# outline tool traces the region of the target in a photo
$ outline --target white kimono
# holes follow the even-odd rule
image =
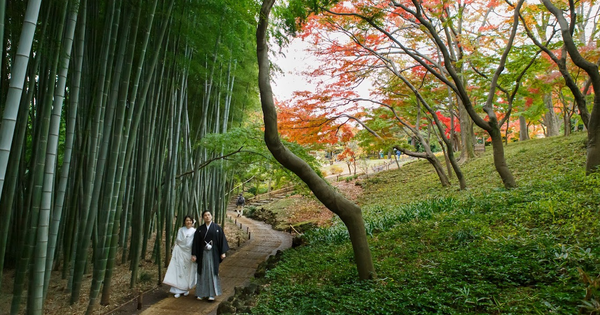
[[[196,285],[197,277],[196,279],[197,267],[196,263],[191,261],[191,249],[195,232],[195,228],[187,228],[184,226],[179,229],[172,253],[172,257],[167,270],[163,283],[171,286],[170,292],[177,294],[185,294]]]

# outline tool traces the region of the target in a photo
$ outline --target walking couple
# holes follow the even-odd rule
[[[163,283],[171,286],[170,292],[178,299],[181,295],[187,296],[192,288],[196,287],[195,294],[198,300],[206,299],[213,302],[216,296],[222,294],[219,279],[219,265],[225,257],[229,247],[223,229],[213,221],[212,213],[207,210],[202,213],[203,224],[194,229],[194,219],[188,215],[184,217],[184,226],[179,229],[170,261]]]

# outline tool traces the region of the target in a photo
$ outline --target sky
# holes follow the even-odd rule
[[[272,61],[279,66],[283,73],[271,73],[274,77],[272,84],[273,93],[277,100],[283,101],[292,99],[293,92],[298,91],[315,91],[316,85],[308,82],[309,78],[303,75],[301,72],[314,69],[323,63],[310,52],[311,44],[299,38],[294,38],[288,47],[283,49],[285,57],[278,53]],[[369,97],[369,91],[370,87],[369,80],[365,80],[358,88],[357,93],[361,96],[366,98]],[[278,49],[275,44],[271,44],[272,49]],[[322,78],[325,81],[329,78]]]
[[[298,38],[294,38],[288,47],[283,49],[285,56],[277,53],[273,62],[279,66],[283,73],[271,73],[275,76],[272,84],[273,92],[276,98],[282,101],[291,99],[294,91],[314,91],[317,86],[309,83],[307,77],[302,76],[301,72],[318,65],[320,61],[308,51],[310,44]],[[272,44],[272,49],[276,49],[276,44]]]

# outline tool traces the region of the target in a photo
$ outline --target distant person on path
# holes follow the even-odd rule
[[[202,213],[202,217],[204,222],[196,231],[194,235],[192,249],[192,261],[197,262],[197,276],[196,297],[200,300],[207,297],[209,301],[214,301],[216,296],[221,295],[221,288],[219,278],[219,263],[226,257],[226,253],[229,249],[227,241],[224,232],[220,226],[212,221],[212,213],[207,210]]]
[[[237,216],[239,217],[243,215],[243,210],[245,203],[245,198],[243,197],[243,193],[240,193],[236,202],[236,211],[238,215]]]
[[[395,153],[397,158],[400,159],[402,153],[401,151],[396,149],[397,148],[392,149],[394,150],[394,154]]]
[[[189,293],[189,290],[193,288],[196,284],[197,278],[196,274],[197,269],[196,264],[191,258],[191,254],[194,237],[196,230],[193,226],[194,222],[191,216],[187,215],[184,218],[184,226],[179,229],[177,235],[170,262],[164,278],[163,283],[171,286],[170,292],[173,293],[175,298],[179,298],[182,294],[186,297]]]

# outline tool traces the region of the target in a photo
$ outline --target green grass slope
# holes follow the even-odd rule
[[[470,189],[459,191],[456,187],[443,189],[429,165],[422,161],[407,165],[400,169],[383,173],[364,181],[365,192],[359,202],[363,210],[377,276],[371,281],[358,280],[352,249],[344,226],[338,221],[329,228],[316,230],[306,234],[308,245],[285,252],[279,266],[267,271],[264,289],[259,296],[252,314],[577,314],[581,311],[594,315],[594,301],[598,299],[597,287],[581,279],[583,273],[600,285],[600,175],[585,176],[583,170],[585,159],[584,135],[577,134],[567,138],[560,137],[510,144],[506,149],[506,158],[519,186],[509,191],[504,189],[494,169],[491,152],[462,166]]]

